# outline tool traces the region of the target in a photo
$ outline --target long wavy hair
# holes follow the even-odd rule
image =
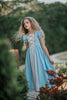
[[[45,34],[38,22],[32,17],[24,17],[24,18],[21,22],[20,28],[19,29],[17,33],[13,35],[15,36],[12,37],[15,37],[15,40],[18,41],[20,40],[23,35],[23,34],[27,34],[29,32],[27,31],[29,30],[25,29],[24,24],[24,20],[27,19],[30,21],[32,29],[36,31],[41,30],[43,33],[43,38],[45,43]]]

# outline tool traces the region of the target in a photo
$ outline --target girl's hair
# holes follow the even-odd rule
[[[16,41],[19,41],[19,38],[20,40],[23,34],[27,34],[28,32],[28,30],[24,28],[24,20],[27,19],[30,21],[31,25],[33,30],[38,31],[36,30],[41,30],[43,33],[43,39],[45,39],[45,33],[44,32],[37,21],[32,17],[23,17],[25,18],[21,21],[21,25],[18,32],[14,35]],[[44,42],[45,42],[45,41],[44,40]]]

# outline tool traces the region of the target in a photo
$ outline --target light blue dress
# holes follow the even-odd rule
[[[28,50],[27,48],[25,63],[25,71],[28,82],[29,89],[27,90],[30,91],[39,91],[40,89],[40,87],[45,87],[45,84],[48,83],[50,88],[52,86],[49,84],[49,80],[48,79],[53,77],[49,75],[48,75],[45,70],[51,70],[51,69],[55,71],[56,72],[55,68],[54,67],[49,60],[42,48],[40,43],[40,39],[43,35],[42,31],[40,30],[37,31],[36,30],[34,34],[30,34],[28,35],[26,34],[22,36],[22,40],[23,38],[24,42],[27,42],[29,46]]]

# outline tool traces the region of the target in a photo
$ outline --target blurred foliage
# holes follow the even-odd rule
[[[60,76],[61,72],[62,74],[67,75],[67,62],[63,62],[65,63],[55,63],[55,67],[57,74],[58,72]]]
[[[0,39],[0,54],[1,52],[0,57],[0,100],[27,100],[28,85],[27,84],[26,76],[23,69],[23,71],[22,71],[18,69],[18,65],[16,61],[15,55],[11,52],[8,51],[12,48],[10,41],[8,39],[4,40],[5,39]]]
[[[66,40],[67,34],[67,22],[66,24],[67,20],[67,3],[65,4],[61,4],[63,3],[56,2],[52,4],[46,4],[37,2],[37,0],[33,0],[30,2],[31,1],[25,2],[24,0],[24,4],[27,4],[23,7],[24,6],[20,7],[16,7],[18,8],[11,10],[13,11],[8,12],[8,8],[7,11],[5,9],[6,15],[1,13],[3,12],[1,10],[0,21],[0,38],[4,38],[8,37],[11,41],[13,48],[18,48],[20,52],[20,60],[23,61],[21,60],[26,58],[24,58],[25,54],[23,56],[22,53],[23,53],[21,49],[22,49],[23,43],[22,37],[21,36],[21,41],[19,41],[16,43],[12,40],[12,36],[17,32],[20,26],[22,19],[27,16],[31,16],[35,18],[37,20],[44,31],[45,35],[45,42],[49,52],[51,54],[60,52],[65,51],[67,50],[67,38]],[[18,0],[19,2],[21,1],[19,0]],[[24,53],[26,52],[25,50]]]
[[[34,0],[0,0],[0,12],[4,11],[8,9],[9,10],[13,10],[18,8],[22,5],[29,3],[27,2],[32,2]]]
[[[60,68],[59,74],[62,74],[60,73],[65,74],[67,75],[67,68]]]

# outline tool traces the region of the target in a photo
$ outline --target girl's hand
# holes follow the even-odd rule
[[[54,61],[50,59],[51,64],[54,64]]]

